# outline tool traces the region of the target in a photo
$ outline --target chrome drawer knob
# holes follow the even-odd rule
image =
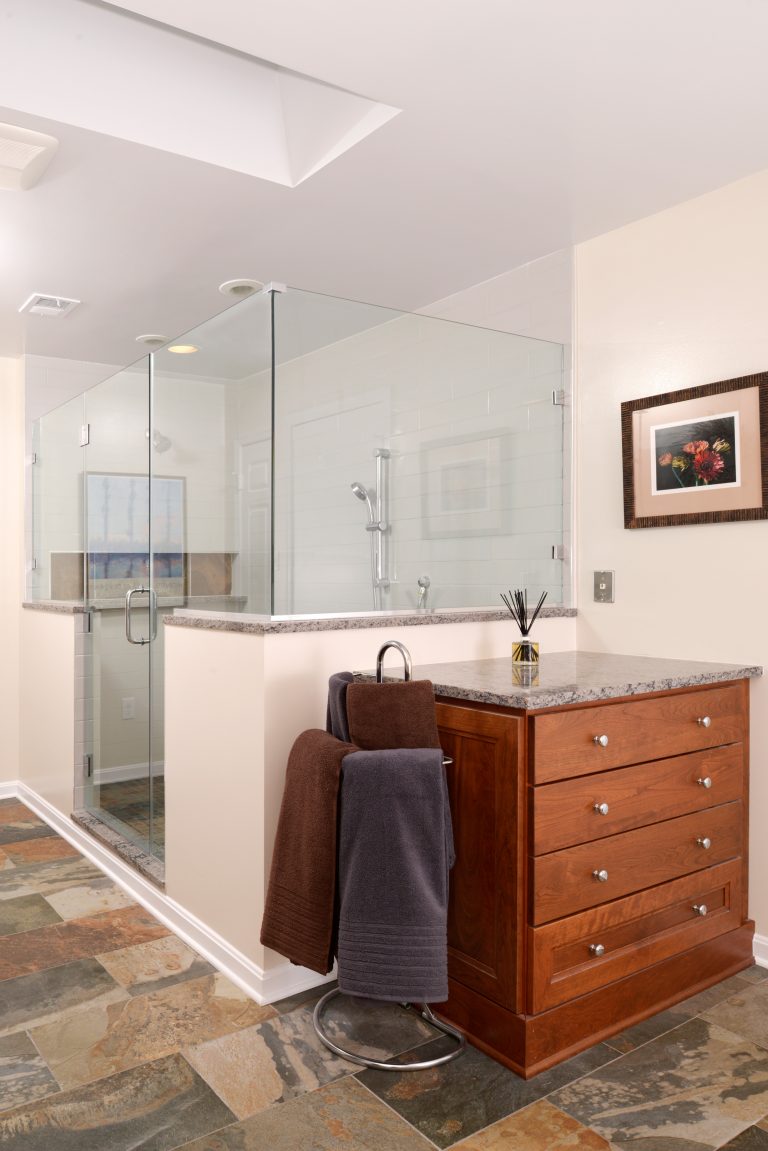
[[[609,740],[606,734],[598,735],[593,737],[594,744],[604,748],[607,747]]]
[[[599,803],[597,802],[593,805],[593,809],[596,813],[604,816],[609,814],[609,807],[608,803],[604,802]]]
[[[697,724],[705,728],[709,728],[711,725],[711,718],[708,716],[705,716],[697,718]]]
[[[600,957],[605,953],[605,949],[604,945],[600,944],[590,944],[589,950],[592,955],[596,957]]]
[[[697,837],[696,844],[700,847],[705,850],[709,850],[711,846],[711,839],[708,837]]]
[[[703,917],[707,915],[708,910],[706,904],[694,904],[691,909],[698,915]]]
[[[697,784],[707,789],[712,788],[712,779],[709,776],[705,777],[696,779]]]
[[[608,882],[608,874],[607,870],[603,869],[597,870],[596,868],[592,873],[594,879],[600,882]]]

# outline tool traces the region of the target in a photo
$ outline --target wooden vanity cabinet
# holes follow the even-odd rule
[[[449,999],[439,1012],[464,1030],[474,1043],[527,1078],[751,964],[753,925],[747,917],[748,680],[537,711],[521,711],[459,700],[438,699],[437,711],[442,747],[454,762],[447,769],[457,859],[452,875],[449,917]]]

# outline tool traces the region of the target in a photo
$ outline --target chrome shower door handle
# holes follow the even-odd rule
[[[129,643],[135,645],[143,645],[151,641],[156,636],[152,633],[149,639],[141,638],[134,638],[132,631],[132,612],[133,608],[132,601],[133,596],[137,594],[148,594],[150,597],[150,618],[151,616],[151,598],[155,593],[150,589],[142,587],[131,588],[126,594],[125,601],[125,626],[126,638]],[[152,631],[152,622],[150,626]]]
[[[150,631],[149,642],[153,642],[157,637],[157,594],[154,588],[149,588],[149,617]]]

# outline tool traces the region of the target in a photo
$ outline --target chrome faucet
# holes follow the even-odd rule
[[[417,610],[426,610],[428,593],[431,584],[430,577],[426,575],[418,577],[418,584],[419,590],[418,597]]]

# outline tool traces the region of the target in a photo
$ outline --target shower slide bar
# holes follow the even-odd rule
[[[322,1014],[327,1004],[343,992],[337,987],[328,992],[316,1004],[313,1014],[313,1024],[315,1032],[323,1044],[335,1054],[357,1065],[380,1070],[397,1072],[426,1070],[448,1063],[462,1054],[466,1047],[466,1037],[462,1032],[436,1017],[427,1003],[421,1003],[420,1016],[436,1029],[456,1040],[457,1046],[446,1054],[433,1059],[403,1063],[382,1062],[350,1051],[331,1040],[323,1029]],[[409,650],[399,641],[390,640],[383,644],[378,653],[376,664],[376,683],[383,683],[383,661],[385,653],[392,647],[401,653],[404,663],[404,681],[410,681],[412,676],[412,661]],[[443,765],[452,764],[454,760],[444,755]],[[407,1009],[414,1008],[412,1003],[402,1003],[401,1006]]]

